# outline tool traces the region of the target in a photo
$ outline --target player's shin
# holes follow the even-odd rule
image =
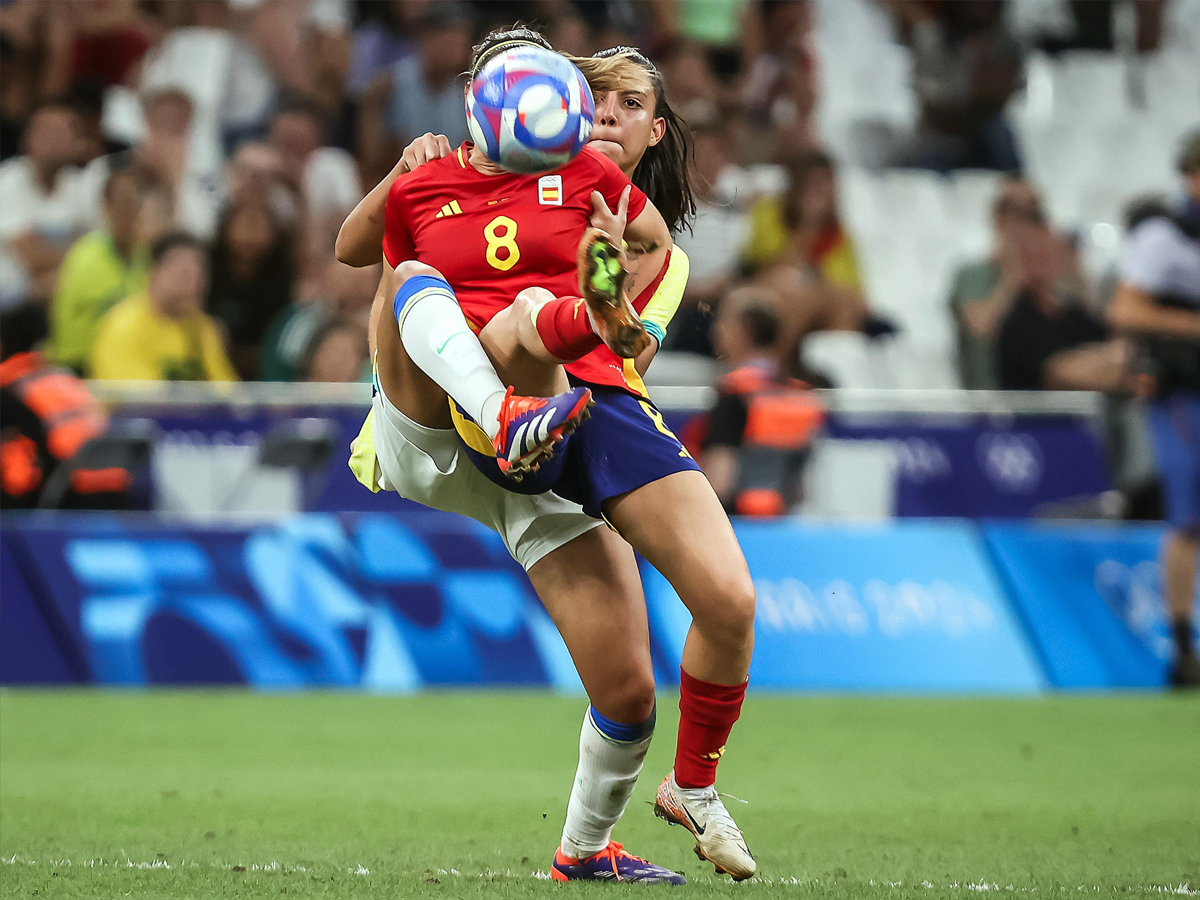
[[[698,788],[710,786],[715,782],[717,767],[733,726],[739,717],[746,692],[747,682],[736,685],[721,685],[695,678],[681,668],[680,699],[680,718],[674,771],[678,785],[687,788]]]
[[[576,297],[565,297],[551,300],[539,306],[533,313],[533,324],[546,350],[557,359],[567,362],[577,360],[599,347],[602,341],[593,326],[584,299]]]
[[[506,391],[477,336],[471,329],[448,282],[432,275],[419,275],[407,279],[396,294],[393,305],[403,345],[412,360],[494,439],[499,429],[498,419]]]
[[[610,841],[612,829],[623,813],[634,788],[653,734],[655,719],[654,713],[644,722],[632,725],[611,721],[589,706],[584,718],[580,739],[580,758],[568,806],[561,846],[563,854],[573,859],[584,859],[604,849]]]
[[[747,683],[731,686],[702,681],[681,670],[681,713],[675,767],[660,785],[656,795],[655,814],[673,824],[683,826],[695,836],[697,856],[713,863],[718,874],[729,874],[736,880],[743,880],[755,874],[757,866],[741,832],[715,788],[716,769],[733,725],[739,716]]]

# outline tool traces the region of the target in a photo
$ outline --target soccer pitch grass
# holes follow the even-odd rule
[[[267,695],[238,692],[8,692],[0,692],[0,892],[6,897],[339,897],[590,896],[639,888],[598,884],[562,886],[544,879],[558,839],[576,757],[582,700],[538,693],[436,693],[408,698],[335,694]],[[720,785],[748,803],[728,801],[759,861],[759,880],[734,886],[693,857],[691,836],[654,818],[650,806],[657,783],[670,767],[674,744],[674,697],[663,695],[658,732],[633,802],[614,836],[634,852],[685,872],[692,884],[679,890],[694,898],[731,895],[881,898],[971,896],[984,889],[1024,896],[1200,895],[1200,698],[1125,696],[1001,700],[751,697],[722,764]]]

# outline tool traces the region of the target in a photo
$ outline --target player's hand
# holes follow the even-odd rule
[[[401,160],[403,172],[410,172],[427,162],[433,161],[449,155],[453,152],[446,135],[427,133],[410,142],[402,152]]]
[[[629,200],[632,186],[628,184],[619,198],[618,207],[615,213],[609,208],[603,195],[598,191],[593,191],[591,195],[593,206],[593,211],[590,221],[590,226],[604,230],[619,246],[623,241],[623,236],[627,222]]]

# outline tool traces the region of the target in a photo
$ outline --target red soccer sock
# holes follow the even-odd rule
[[[693,677],[681,668],[680,699],[680,718],[674,772],[679,787],[692,788],[706,787],[715,783],[717,765],[724,751],[731,729],[739,717],[748,682],[730,686],[711,683]]]
[[[545,347],[556,358],[566,361],[577,360],[598,347],[602,341],[593,329],[584,300],[577,297],[563,297],[548,302],[539,308],[535,325]]]

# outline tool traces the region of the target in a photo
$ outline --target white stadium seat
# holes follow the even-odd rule
[[[906,170],[867,170],[916,122],[916,101],[908,81],[912,59],[896,40],[885,9],[867,0],[816,0],[816,45],[820,60],[823,93],[817,121],[823,138],[840,162],[841,216],[857,245],[864,286],[871,306],[900,325],[901,336],[890,341],[862,342],[854,336],[813,336],[805,345],[804,356],[847,386],[945,386],[953,380],[953,325],[945,302],[955,267],[988,254],[992,246],[991,205],[1003,177],[997,173],[963,171],[946,177]],[[1088,274],[1098,278],[1112,267],[1129,201],[1148,194],[1171,194],[1179,189],[1174,162],[1181,138],[1200,125],[1200,0],[1176,0],[1168,7],[1168,40],[1161,51],[1140,57],[1077,50],[1053,57],[1034,51],[1026,58],[1026,87],[1008,108],[1028,174],[1043,193],[1049,218],[1056,226],[1079,233]],[[1041,33],[1070,12],[1064,0],[1013,0],[1008,17],[1017,33]]]

